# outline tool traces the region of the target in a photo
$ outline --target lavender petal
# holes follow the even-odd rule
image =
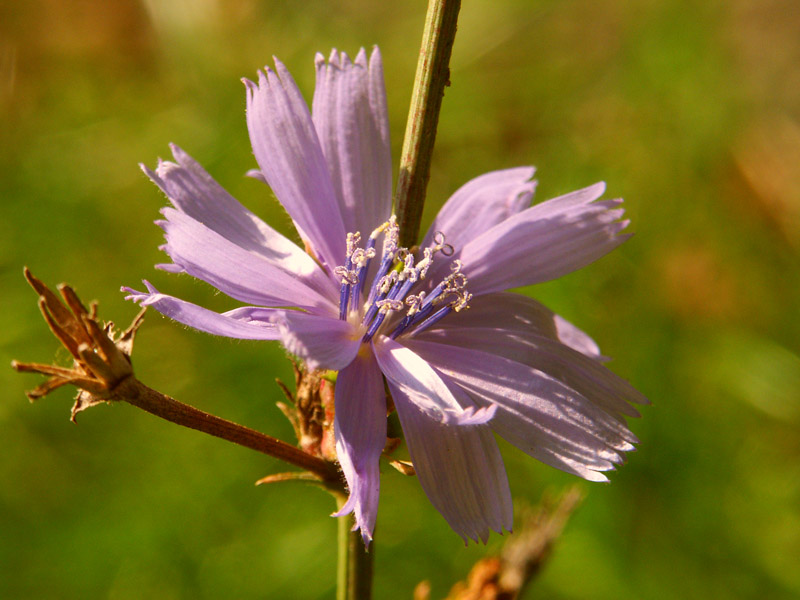
[[[615,417],[638,417],[640,413],[630,404],[649,404],[648,399],[626,381],[606,368],[600,363],[558,342],[540,335],[521,335],[513,330],[501,330],[490,328],[473,327],[468,329],[453,328],[426,331],[415,339],[459,347],[464,347],[501,357],[532,367],[561,382],[588,399]]]
[[[515,215],[467,243],[456,257],[462,259],[470,293],[477,295],[548,281],[578,269],[600,258],[631,237],[619,234],[630,222],[621,220],[624,211],[618,207],[622,200],[590,202],[602,193],[603,186],[597,185],[534,206]]]
[[[429,418],[448,425],[475,425],[485,423],[492,419],[495,410],[489,403],[478,410],[462,407],[435,371],[421,358],[407,347],[381,334],[373,343],[376,357],[381,370],[391,384],[400,390],[426,414]]]
[[[322,369],[340,370],[349,365],[356,356],[361,345],[361,337],[355,327],[346,321],[333,317],[320,316],[299,311],[286,310],[277,314],[273,320],[278,329],[282,343],[287,351],[298,356],[306,362],[306,366],[311,370]]]
[[[191,275],[208,283],[230,296],[245,303],[276,307],[294,306],[315,311],[322,314],[338,314],[333,301],[307,285],[300,279],[278,267],[268,260],[250,252],[235,244],[189,216],[172,208],[166,208],[161,211],[168,220],[159,222],[165,232],[167,243],[164,249],[173,261]]]
[[[474,297],[469,304],[469,309],[454,313],[438,323],[432,331],[443,330],[481,328],[489,328],[504,334],[543,336],[560,342],[578,352],[599,361],[608,360],[601,353],[595,341],[584,332],[537,301],[521,294],[506,292],[496,292]]]
[[[143,281],[149,292],[140,292],[128,287],[123,287],[121,291],[128,292],[126,299],[134,301],[144,307],[151,307],[166,316],[178,322],[198,330],[220,336],[240,339],[269,340],[279,339],[278,329],[270,322],[271,317],[268,313],[277,311],[273,309],[260,308],[262,319],[253,318],[248,310],[254,306],[220,314],[168,295],[159,293],[157,289],[148,282]]]
[[[417,476],[428,498],[456,532],[465,539],[486,542],[491,529],[501,534],[504,529],[511,531],[512,521],[512,502],[504,465],[490,428],[485,425],[466,427],[452,427],[431,418],[406,391],[389,380],[389,385]]]
[[[371,353],[366,352],[358,355],[352,363],[339,372],[336,385],[334,430],[337,456],[349,488],[350,495],[345,505],[333,516],[342,516],[354,511],[356,526],[360,529],[366,546],[371,541],[377,514],[380,482],[379,459],[386,442],[386,403],[382,375]]]
[[[435,234],[440,231],[445,234],[445,241],[456,249],[461,248],[469,241],[529,206],[537,183],[531,180],[535,171],[534,167],[519,167],[487,173],[471,180],[458,189],[444,205],[431,225],[420,247],[425,248],[433,244]]]
[[[346,232],[327,165],[308,109],[292,77],[283,65],[276,58],[274,71],[268,67],[258,73],[258,84],[245,80],[247,91],[247,124],[254,153],[263,176],[293,220],[301,236],[313,249],[320,260],[332,268],[344,262]]]
[[[247,209],[214,180],[196,161],[177,146],[170,145],[177,163],[160,160],[155,172],[144,166],[143,170],[166,195],[175,208],[198,221],[231,242],[250,252],[266,259],[276,266],[299,278],[322,293],[335,293],[335,286],[314,260],[295,244],[272,228]]]
[[[412,340],[407,345],[470,395],[479,405],[496,404],[498,408],[490,426],[504,438],[532,456],[555,467],[594,481],[607,480],[601,472],[610,470],[623,461],[623,453],[632,450],[637,440],[623,420],[605,410],[599,402],[587,398],[560,381],[535,368],[504,357],[462,347]]]
[[[365,237],[376,227],[387,220],[391,213],[392,177],[388,119],[380,53],[376,48],[368,62],[366,53],[362,48],[353,63],[345,52],[332,51],[327,63],[320,53],[316,58],[317,81],[312,106],[313,120],[330,173],[346,231],[359,232]]]

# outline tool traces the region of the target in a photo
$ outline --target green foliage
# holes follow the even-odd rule
[[[604,260],[562,280],[526,290],[595,336],[614,369],[654,400],[633,428],[643,443],[609,485],[587,485],[587,498],[527,598],[788,598],[800,596],[800,437],[800,319],[800,177],[800,100],[796,83],[800,22],[791,2],[740,0],[722,3],[478,0],[464,3],[434,157],[426,224],[449,194],[468,179],[491,169],[535,163],[541,200],[604,178],[611,197],[624,196],[636,237]],[[197,2],[66,2],[43,0],[0,8],[0,193],[5,214],[0,223],[0,351],[5,359],[48,361],[56,350],[21,274],[24,263],[49,284],[67,279],[85,299],[99,298],[101,315],[126,325],[137,311],[117,290],[147,277],[160,289],[221,310],[235,305],[204,284],[159,272],[161,231],[152,224],[165,200],[135,166],[168,154],[168,142],[179,143],[247,206],[288,233],[290,221],[261,184],[242,175],[255,166],[244,125],[244,87],[238,82],[277,55],[289,66],[308,99],[313,91],[313,52],[380,44],[385,60],[395,161],[399,152],[426,3],[339,2]],[[126,406],[99,407],[68,423],[70,397],[62,390],[30,407],[23,394],[36,380],[1,369],[0,598],[331,598],[335,579],[334,502],[311,486],[252,486],[255,480],[282,467],[260,455],[172,426]],[[282,397],[273,378],[292,381],[290,367],[278,345],[224,340],[189,331],[151,313],[139,337],[133,363],[143,382],[194,405],[288,440],[293,432],[274,404]],[[463,544],[425,499],[416,481],[385,468],[376,549],[376,598],[410,598],[415,583],[428,578],[439,598],[486,549]],[[573,481],[505,446],[512,490],[519,500],[535,504],[545,489]]]

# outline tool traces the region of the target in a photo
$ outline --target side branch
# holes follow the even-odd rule
[[[409,248],[416,244],[430,171],[430,165],[444,90],[449,84],[449,63],[456,30],[461,0],[429,0],[425,26],[402,151],[396,194],[396,211],[400,233],[400,244]]]
[[[115,399],[121,400],[163,419],[179,425],[200,431],[268,455],[316,474],[322,480],[331,483],[340,482],[340,477],[333,464],[312,455],[272,437],[249,428],[221,418],[180,402],[145,385],[135,378],[130,377],[119,384],[113,391]]]
[[[184,404],[141,383],[134,375],[130,357],[136,332],[142,322],[143,312],[136,317],[130,327],[116,338],[113,334],[113,324],[109,323],[102,326],[98,323],[95,303],[88,311],[73,290],[65,284],[58,286],[62,300],[26,268],[25,277],[39,296],[39,307],[46,322],[51,330],[73,357],[73,366],[69,368],[52,365],[12,361],[12,367],[21,372],[36,372],[50,376],[48,380],[26,394],[33,401],[64,385],[74,385],[80,389],[72,413],[73,422],[77,413],[100,403],[118,401],[126,402],[171,422],[203,432],[279,459],[308,471],[327,486],[336,490],[343,490],[343,484],[335,464],[274,438]]]

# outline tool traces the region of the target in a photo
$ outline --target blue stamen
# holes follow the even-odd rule
[[[433,311],[434,305],[432,304],[426,304],[413,315],[407,315],[393,332],[391,338],[395,339],[398,335],[424,321]]]
[[[407,295],[413,285],[416,281],[407,278],[404,282],[397,282],[387,297],[388,299],[397,300],[403,300]]]
[[[340,293],[340,297],[339,320],[346,320],[346,316],[348,307],[348,300],[350,293],[350,287],[351,287],[349,283],[343,283],[341,289]]]
[[[335,269],[335,274],[341,277],[342,286],[340,292],[340,319],[345,320],[349,314],[364,312],[361,324],[365,331],[361,341],[368,342],[381,330],[388,314],[406,309],[406,313],[388,335],[393,339],[405,333],[413,335],[432,326],[451,312],[466,309],[471,296],[466,291],[467,278],[461,273],[461,262],[455,259],[451,266],[452,272],[429,292],[421,291],[417,294],[411,294],[415,285],[424,280],[437,252],[447,255],[452,255],[452,247],[444,244],[444,236],[439,234],[434,238],[436,245],[422,250],[422,256],[415,265],[415,257],[405,248],[397,248],[398,232],[396,222],[393,218],[373,231],[363,249],[359,247],[360,237],[359,233],[348,234],[346,264]],[[384,237],[381,261],[369,287],[368,300],[362,304],[366,281],[378,238],[382,233]]]
[[[425,330],[443,318],[453,310],[453,306],[449,304],[439,309],[431,316],[420,323],[413,331],[415,335]]]
[[[377,290],[378,285],[382,278],[388,274],[394,261],[394,255],[384,254],[377,273],[375,276],[373,285],[370,291],[370,294],[367,301],[367,305],[373,305],[376,300]]]
[[[361,342],[365,343],[369,342],[377,331],[383,322],[387,313],[381,312],[375,320],[371,324],[369,328],[363,337]]]
[[[365,253],[366,261],[359,269],[357,273],[358,281],[353,287],[352,285],[350,303],[353,307],[357,306],[359,298],[363,290],[367,274],[374,252],[376,241],[375,237],[370,236],[365,249]]]

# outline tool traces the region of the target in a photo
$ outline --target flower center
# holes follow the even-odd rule
[[[429,287],[423,283],[436,254],[451,256],[454,248],[445,243],[445,235],[438,231],[434,237],[434,245],[422,250],[422,258],[417,261],[409,250],[398,246],[398,227],[394,215],[390,220],[374,230],[362,249],[360,232],[347,234],[347,252],[345,264],[335,268],[334,273],[341,278],[341,285],[339,317],[343,320],[360,319],[364,332],[362,342],[369,342],[384,326],[388,330],[393,325],[389,336],[393,339],[404,333],[414,335],[426,329],[453,311],[457,312],[467,308],[472,295],[466,291],[467,278],[461,271],[462,265],[460,260],[452,261],[450,274],[445,277],[432,289],[411,293],[416,288]],[[364,301],[364,291],[371,261],[377,255],[375,247],[380,236],[384,238],[381,258]],[[401,319],[389,317],[404,310],[405,314]]]

